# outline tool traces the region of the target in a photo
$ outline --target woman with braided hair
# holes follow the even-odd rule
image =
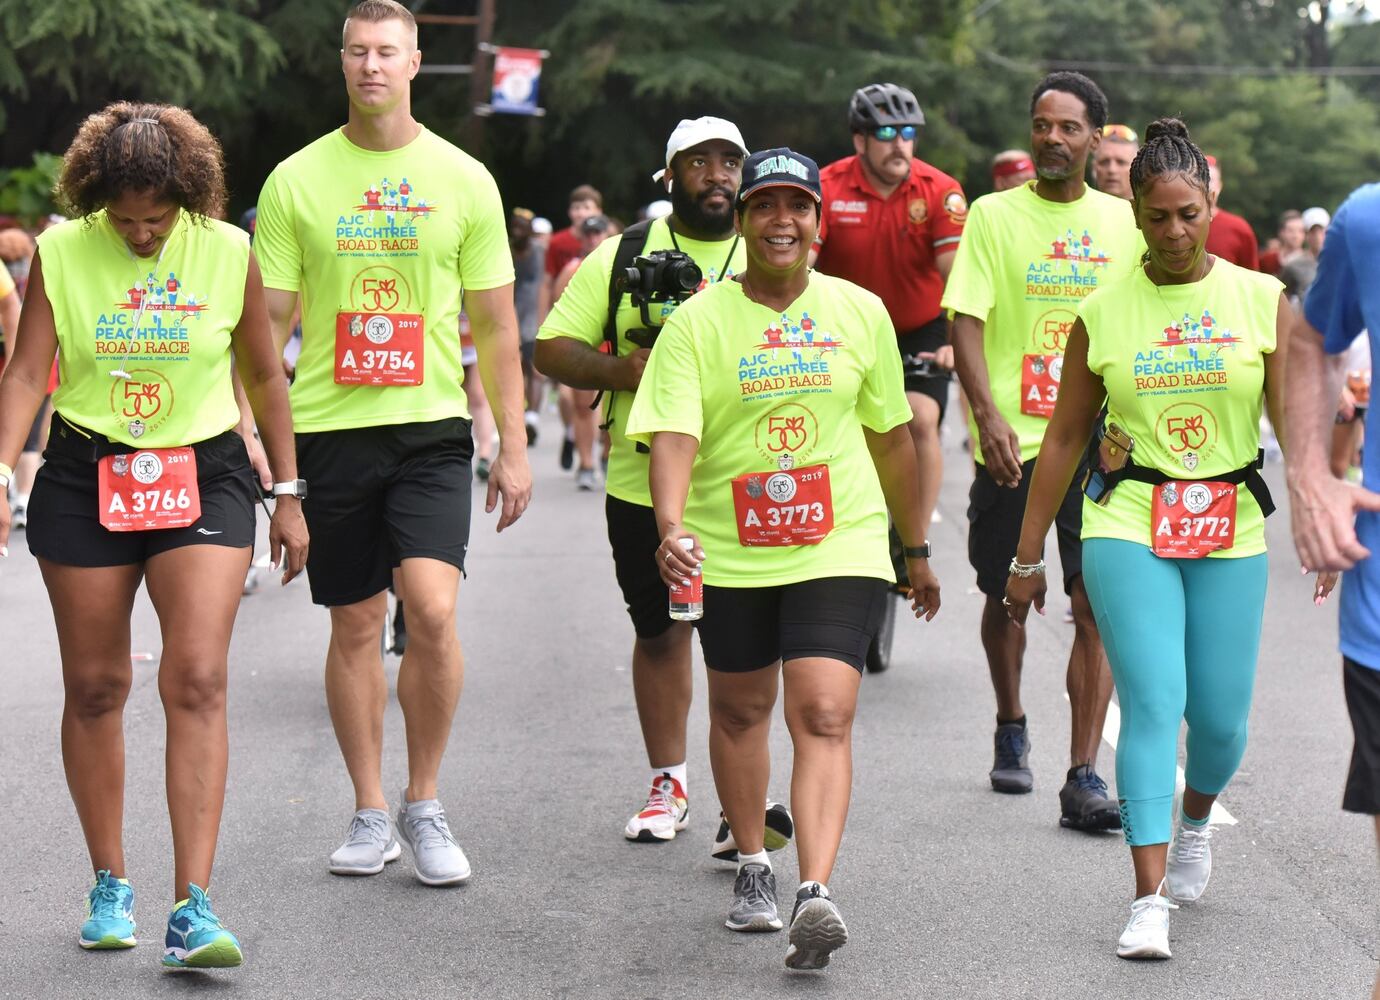
[[[0,488],[5,484],[45,394],[55,353],[61,374],[48,446],[32,492],[27,536],[52,602],[66,693],[61,728],[65,771],[95,875],[78,941],[87,950],[135,946],[134,897],[123,853],[124,748],[123,709],[131,687],[130,616],[139,584],[144,583],[163,633],[158,686],[166,717],[166,781],[173,847],[175,904],[168,920],[161,964],[174,968],[239,966],[240,944],[221,924],[206,897],[224,798],[228,752],[226,709],[227,655],[231,631],[253,546],[257,489],[246,446],[256,419],[280,497],[268,532],[273,560],[286,562],[285,582],[303,568],[307,549],[285,377],[273,344],[259,271],[243,231],[217,220],[225,201],[221,149],[193,115],[173,106],[120,102],[86,118],[64,158],[58,194],[74,218],[44,232],[32,264],[15,353],[0,382]],[[0,557],[7,554],[10,508],[0,502]],[[237,403],[231,367],[238,371],[252,415]]]
[[[1283,422],[1283,355],[1292,314],[1278,281],[1205,253],[1212,205],[1208,164],[1183,123],[1173,118],[1153,121],[1130,170],[1134,213],[1148,248],[1139,267],[1122,280],[1100,287],[1083,301],[1065,355],[1058,404],[1041,447],[1005,601],[1012,621],[1023,626],[1031,604],[1042,613],[1046,588],[1040,547],[1085,450],[1089,459],[1083,512],[1084,570],[1090,600],[1107,649],[1121,709],[1116,778],[1123,824],[1135,872],[1135,897],[1116,951],[1122,958],[1169,958],[1169,911],[1202,896],[1211,870],[1210,809],[1235,772],[1244,752],[1267,580],[1263,518],[1274,509],[1260,473],[1259,419],[1263,405],[1278,430]],[[1176,757],[1180,723],[1188,724],[1186,782],[1181,808],[1175,816]],[[1329,594],[1336,576],[1319,579],[1313,593],[1318,604]]]

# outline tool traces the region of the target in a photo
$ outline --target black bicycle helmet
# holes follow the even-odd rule
[[[914,94],[906,88],[890,83],[871,84],[853,93],[849,108],[849,125],[854,132],[867,132],[882,126],[923,126],[925,118]]]

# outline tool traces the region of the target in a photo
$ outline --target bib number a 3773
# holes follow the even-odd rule
[[[746,474],[731,481],[740,543],[745,546],[783,546],[817,544],[832,531],[834,520],[828,465],[817,465],[797,469]]]
[[[1023,414],[1047,419],[1052,416],[1057,402],[1063,359],[1062,355],[1040,355],[1026,354],[1022,360],[1021,410]]]
[[[186,527],[197,521],[201,514],[195,454],[191,448],[150,449],[130,454],[107,456],[100,460],[98,468],[99,522],[109,531],[139,531]]]
[[[422,385],[424,374],[424,327],[422,315],[406,313],[339,312],[337,316],[334,382],[340,385],[413,386]]]
[[[1233,547],[1237,518],[1237,487],[1231,483],[1170,481],[1153,487],[1151,521],[1154,554],[1169,558],[1202,558],[1213,552]]]

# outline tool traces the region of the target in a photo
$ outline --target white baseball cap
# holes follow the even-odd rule
[[[681,151],[711,140],[717,139],[733,143],[743,156],[747,157],[748,151],[737,125],[724,119],[710,116],[681,120],[669,137],[666,148],[665,168],[653,174],[653,181],[661,181],[668,173],[674,156]]]
[[[1330,214],[1322,207],[1312,207],[1305,210],[1301,217],[1306,232],[1316,226],[1320,226],[1326,229],[1330,223]]]
[[[673,211],[672,203],[668,200],[663,199],[654,201],[648,204],[644,210],[645,217],[649,219],[657,219],[669,216]]]
[[[541,235],[548,235],[553,233],[553,225],[549,220],[543,217],[537,217],[532,220],[532,230],[534,234]]]

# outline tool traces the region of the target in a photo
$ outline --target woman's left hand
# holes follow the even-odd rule
[[[906,558],[907,573],[911,585],[907,595],[916,618],[924,617],[925,621],[931,621],[940,608],[941,602],[939,581],[931,569],[927,557]]]
[[[301,501],[295,497],[282,496],[277,498],[269,529],[270,555],[275,567],[282,565],[286,568],[281,581],[284,586],[298,575],[305,567],[309,545],[309,535],[302,512]]]
[[[1328,598],[1338,582],[1340,575],[1337,571],[1324,571],[1318,573],[1315,580],[1314,594],[1313,594],[1315,606],[1321,606]]]

